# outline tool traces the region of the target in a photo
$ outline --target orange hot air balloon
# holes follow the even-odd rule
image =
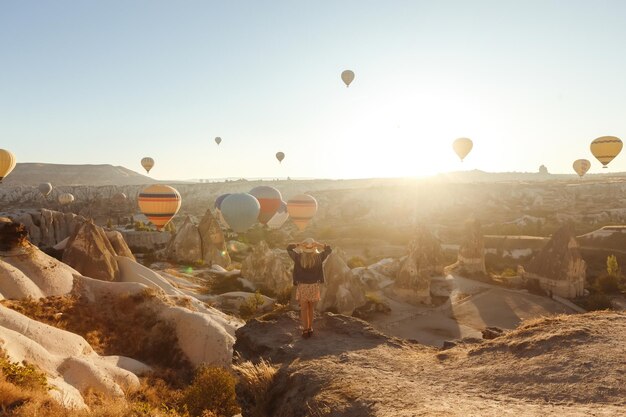
[[[287,210],[290,217],[299,230],[304,230],[315,215],[317,211],[317,201],[312,196],[305,194],[301,194],[289,199],[287,203]]]
[[[256,186],[248,193],[257,199],[260,205],[260,210],[258,220],[261,224],[266,224],[277,212],[282,202],[282,197],[280,191],[273,187],[267,186]]]
[[[138,197],[138,204],[142,213],[156,226],[157,230],[162,230],[172,219],[177,213],[181,206],[182,200],[178,191],[172,187],[166,185],[156,184],[148,187],[142,190]]]

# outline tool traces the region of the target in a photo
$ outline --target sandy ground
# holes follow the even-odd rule
[[[439,347],[446,341],[468,337],[481,337],[480,331],[486,327],[495,326],[505,329],[514,329],[524,319],[535,318],[563,313],[573,313],[571,309],[546,297],[530,294],[524,291],[511,290],[453,275],[437,278],[446,282],[452,289],[449,301],[438,307],[417,306],[391,299],[382,293],[377,294],[391,306],[391,314],[377,316],[370,323],[378,330],[392,336],[415,340],[421,343]]]

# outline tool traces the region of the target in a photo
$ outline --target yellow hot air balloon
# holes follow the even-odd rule
[[[355,76],[354,72],[350,70],[344,70],[341,74],[341,78],[346,85],[346,87],[350,87],[349,86],[352,82],[354,80]]]
[[[455,152],[459,157],[463,161],[465,157],[469,154],[473,147],[473,143],[471,139],[467,138],[457,138],[453,143],[453,148]]]
[[[167,225],[180,209],[182,200],[178,191],[172,187],[166,185],[156,184],[148,187],[142,190],[138,197],[138,204],[142,213],[156,226],[157,230],[161,230],[166,225]]]
[[[153,159],[149,157],[145,157],[141,160],[141,164],[148,174],[150,171],[153,167],[155,163]]]
[[[593,155],[603,164],[603,168],[607,168],[607,165],[619,154],[622,149],[623,145],[622,141],[618,138],[613,136],[602,136],[592,141],[590,148]]]
[[[0,149],[0,184],[4,178],[15,168],[16,164],[16,159],[14,155],[9,151],[4,149]]]
[[[573,162],[573,168],[578,175],[582,178],[590,168],[591,164],[589,160],[585,159],[579,159]]]

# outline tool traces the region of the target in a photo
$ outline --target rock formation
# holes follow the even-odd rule
[[[242,276],[258,286],[271,291],[277,294],[283,292],[292,286],[292,278],[288,266],[290,261],[285,250],[275,249],[270,249],[265,241],[261,241],[260,243],[254,246],[250,254],[246,257],[242,263],[241,272]]]
[[[205,264],[212,265],[219,265],[226,268],[231,262],[226,246],[224,235],[218,221],[208,208],[198,227],[202,243],[202,258]]]
[[[399,271],[397,275],[395,285],[390,289],[395,295],[410,303],[430,303],[431,299],[430,290],[430,283],[432,274],[440,274],[442,271],[443,252],[439,240],[432,235],[426,228],[422,226],[417,229],[413,240],[409,243],[408,250],[408,254],[401,263]]]
[[[586,264],[581,255],[572,224],[567,224],[555,232],[544,248],[535,256],[531,260],[523,272],[523,278],[528,282],[534,281],[547,292],[566,298],[572,298],[583,295],[586,275]]]
[[[146,253],[155,252],[166,248],[171,240],[173,235],[169,232],[163,231],[159,232],[147,231],[123,230],[120,232],[124,239],[133,253]]]
[[[111,244],[114,250],[114,252],[117,256],[126,257],[132,260],[136,260],[132,252],[128,246],[122,235],[119,231],[106,231],[105,234],[107,238]]]
[[[331,311],[343,314],[351,315],[355,309],[366,303],[365,293],[367,288],[351,270],[348,266],[345,259],[345,255],[340,248],[333,248],[333,252],[328,257],[323,265],[325,280],[325,285],[321,285],[321,298],[316,307],[318,311]]]
[[[501,416],[508,413],[522,417],[545,415],[581,416],[590,415],[621,415],[623,411],[626,386],[623,382],[623,345],[615,342],[626,338],[626,313],[601,312],[540,319],[493,339],[475,343],[463,343],[444,351],[389,337],[375,331],[366,322],[342,315],[322,314],[314,323],[315,334],[309,339],[300,338],[298,315],[293,313],[273,314],[249,321],[237,331],[236,354],[240,361],[250,361],[257,364],[263,358],[275,370],[260,404],[246,384],[237,384],[237,396],[244,416],[270,415],[274,417],[313,416],[320,417],[423,416]],[[511,366],[522,360],[525,366]]]
[[[75,231],[71,236],[67,244],[63,254],[63,262],[74,268],[82,274],[93,278],[108,281],[117,281],[119,278],[119,269],[115,258],[117,255],[113,247],[109,241],[104,231],[101,227],[97,226],[91,221],[86,221],[79,227]]]
[[[7,298],[11,299],[32,298],[36,299],[42,297],[67,294],[71,291],[73,284],[73,276],[77,271],[40,251],[25,239],[26,233],[25,227],[21,224],[6,219],[0,219],[0,299]]]
[[[2,214],[11,219],[24,225],[28,233],[30,241],[34,244],[41,247],[52,247],[70,236],[78,225],[82,224],[85,219],[81,216],[76,215],[72,213],[63,213],[44,209],[39,210],[20,210],[9,213]]]
[[[49,392],[52,397],[68,408],[86,408],[81,392],[91,391],[110,397],[123,397],[126,390],[139,388],[139,381],[136,374],[149,372],[149,367],[133,359],[117,356],[98,356],[83,337],[33,320],[0,304],[0,347],[12,362],[25,362],[34,364],[46,374],[48,384],[53,388]]]
[[[478,220],[469,220],[465,226],[465,232],[463,240],[459,248],[457,263],[446,267],[447,270],[457,270],[462,273],[475,274],[486,274],[485,258],[484,253],[484,238],[481,225]]]
[[[170,242],[166,252],[168,258],[175,262],[186,264],[196,264],[202,262],[202,244],[200,234],[196,225],[192,222],[191,218],[187,216],[182,226],[178,228],[178,230]]]

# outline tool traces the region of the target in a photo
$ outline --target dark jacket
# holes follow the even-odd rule
[[[331,247],[325,244],[324,251],[319,254],[320,258],[320,262],[315,265],[311,268],[304,268],[301,266],[300,259],[301,254],[295,251],[296,245],[292,244],[287,246],[287,251],[294,262],[293,279],[293,284],[296,285],[302,283],[308,284],[317,283],[324,283],[323,263],[328,256],[332,251]]]

